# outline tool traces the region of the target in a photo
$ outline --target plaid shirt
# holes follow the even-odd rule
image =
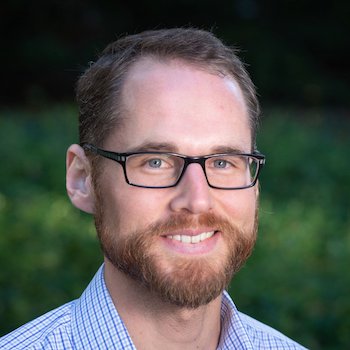
[[[104,350],[119,349],[136,350],[127,330],[114,305],[105,284],[102,266],[80,298],[64,305],[28,323],[0,339],[0,349],[33,350],[58,350],[79,349],[83,350],[96,349]],[[222,330],[218,349],[222,350],[243,349],[306,349],[275,330],[238,311],[228,293],[224,291],[221,312]]]

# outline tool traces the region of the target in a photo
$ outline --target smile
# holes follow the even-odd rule
[[[184,243],[189,243],[194,244],[199,243],[207,239],[212,237],[214,235],[215,231],[211,231],[209,232],[204,232],[200,234],[192,236],[188,235],[171,235],[165,236],[169,239],[171,239]]]

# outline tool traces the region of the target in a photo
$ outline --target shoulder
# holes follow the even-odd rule
[[[238,311],[239,316],[245,329],[249,336],[252,341],[257,348],[280,349],[307,349],[302,346],[275,329],[265,324],[260,322],[253,318],[243,313]]]
[[[72,308],[74,305],[74,301],[72,301],[43,315],[36,319],[24,325],[1,338],[0,339],[0,349],[9,350],[14,349],[19,350],[60,349],[71,349],[71,320]]]
[[[223,330],[220,343],[221,345],[220,349],[229,349],[233,348],[248,349],[259,349],[290,350],[292,349],[297,350],[306,349],[299,344],[278,331],[237,310],[236,306],[227,291],[224,291],[221,307],[221,317]]]

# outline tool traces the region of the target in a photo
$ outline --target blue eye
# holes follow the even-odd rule
[[[153,168],[158,168],[162,166],[162,161],[161,159],[153,158],[155,159],[151,159],[148,161],[148,165]]]
[[[220,159],[216,160],[214,162],[214,167],[217,168],[226,168],[228,164],[226,160]]]

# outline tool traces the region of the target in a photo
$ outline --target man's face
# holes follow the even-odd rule
[[[208,303],[219,295],[249,255],[254,245],[256,233],[257,187],[240,190],[222,190],[209,188],[200,164],[190,164],[178,185],[172,188],[150,189],[130,186],[125,182],[122,166],[110,160],[102,159],[103,168],[95,182],[96,201],[95,206],[95,222],[104,253],[113,265],[145,286],[163,300],[185,307],[196,307]],[[189,156],[198,156],[231,151],[251,152],[251,135],[245,103],[238,85],[232,80],[212,74],[177,61],[162,63],[145,58],[130,69],[122,92],[123,108],[127,113],[123,127],[110,135],[102,147],[108,150],[118,152],[149,151],[174,152]]]

